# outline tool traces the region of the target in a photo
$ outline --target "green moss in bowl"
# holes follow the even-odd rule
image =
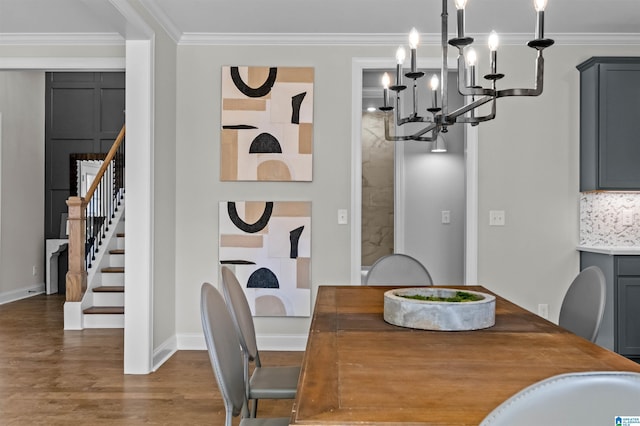
[[[474,294],[462,291],[456,291],[455,295],[450,297],[426,296],[418,294],[410,295],[397,295],[404,298],[425,301],[448,302],[468,302],[479,301],[485,298],[480,295]]]

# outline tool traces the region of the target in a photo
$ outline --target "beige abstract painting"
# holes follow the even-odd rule
[[[313,137],[313,97],[314,69],[310,67],[280,67],[224,66],[222,70],[221,167],[220,180],[226,181],[312,181]]]
[[[311,202],[229,201],[219,203],[219,250],[220,264],[229,267],[235,274],[243,288],[253,314],[257,316],[281,316],[310,317],[311,305]]]

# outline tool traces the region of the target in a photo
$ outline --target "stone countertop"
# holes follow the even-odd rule
[[[579,251],[597,253],[609,255],[640,255],[640,246],[591,246],[581,245],[577,247],[578,252]]]

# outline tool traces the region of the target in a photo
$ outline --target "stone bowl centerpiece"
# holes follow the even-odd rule
[[[421,288],[400,288],[387,291],[384,295],[384,320],[389,323],[404,327],[417,329],[447,331],[457,331],[476,330],[490,327],[495,324],[495,296],[481,292],[441,288],[419,287]]]

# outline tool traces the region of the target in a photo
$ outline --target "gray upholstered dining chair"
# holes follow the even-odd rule
[[[640,373],[599,371],[562,374],[545,379],[522,390],[506,400],[485,417],[480,426],[541,426],[564,426],[568,425],[595,426],[623,424],[615,421],[616,417],[629,416],[640,417]]]
[[[295,399],[300,370],[300,366],[262,366],[260,360],[252,314],[244,292],[234,273],[225,265],[221,269],[223,294],[229,311],[232,317],[235,329],[238,335],[243,352],[244,368],[248,399],[253,401],[251,412],[252,417],[256,417],[258,399]],[[254,362],[253,372],[249,375],[249,368],[250,361]]]
[[[210,283],[204,283],[201,288],[201,320],[210,361],[224,401],[226,415],[225,426],[232,426],[232,418],[241,414],[240,426],[284,426],[289,424],[289,418],[247,418],[248,412],[248,404],[245,386],[243,360],[238,336],[234,328],[233,322],[222,296]]]
[[[606,299],[606,289],[605,278],[602,271],[597,266],[590,266],[580,272],[571,284],[563,300],[560,311],[559,322],[560,326],[584,338],[593,342],[595,341],[602,321]]]
[[[434,284],[428,271],[424,265],[416,259],[406,254],[394,253],[380,258],[373,264],[368,272],[364,281],[364,285],[390,285],[413,286],[430,286]]]

